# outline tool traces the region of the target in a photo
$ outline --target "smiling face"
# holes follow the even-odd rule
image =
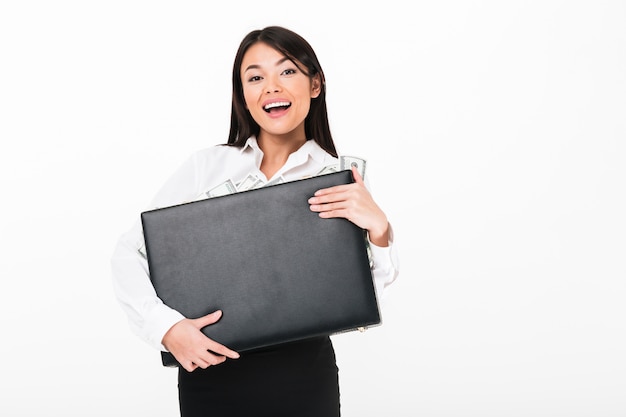
[[[252,117],[260,127],[259,139],[265,138],[269,136],[278,137],[302,141],[306,141],[304,122],[310,108],[311,99],[317,97],[320,92],[320,83],[319,76],[311,78],[305,73],[290,59],[275,49],[262,42],[251,45],[244,55],[241,67],[241,78],[245,103]]]

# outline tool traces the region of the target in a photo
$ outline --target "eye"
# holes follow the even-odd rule
[[[256,75],[253,76],[249,78],[248,77],[248,82],[254,82],[258,81],[262,79],[260,76]]]
[[[292,68],[288,68],[290,69],[285,69],[282,73],[282,75],[292,75],[297,73],[297,70]]]

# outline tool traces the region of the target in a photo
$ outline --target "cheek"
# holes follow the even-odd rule
[[[308,114],[310,110],[311,98],[307,97],[308,98],[304,99],[300,102],[298,107],[299,107],[300,112],[302,112],[306,114]]]
[[[243,96],[246,106],[247,107],[252,106],[255,102],[257,96],[257,92],[252,88],[248,87],[244,87],[243,90]]]

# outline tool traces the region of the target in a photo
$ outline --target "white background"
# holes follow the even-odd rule
[[[383,327],[335,338],[341,377],[343,416],[604,416],[626,416],[626,144],[626,3],[615,1],[573,1],[277,2],[127,1],[4,1],[0,7],[0,187],[1,193],[0,416],[176,416],[177,410],[176,371],[161,367],[159,354],[132,334],[112,293],[109,262],[117,237],[131,225],[170,173],[195,150],[226,141],[229,120],[231,66],[239,42],[250,30],[279,23],[307,37],[316,51],[328,78],[328,100],[332,129],[340,152],[365,157],[372,191],[394,225],[401,261],[401,275],[383,300]]]

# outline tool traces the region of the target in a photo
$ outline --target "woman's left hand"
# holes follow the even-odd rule
[[[355,182],[351,184],[340,185],[316,191],[313,197],[308,200],[311,210],[319,213],[320,218],[346,218],[358,226],[368,231],[370,241],[375,245],[383,247],[388,246],[389,236],[389,225],[386,215],[375,202],[366,187],[357,169],[353,166],[352,171]]]

